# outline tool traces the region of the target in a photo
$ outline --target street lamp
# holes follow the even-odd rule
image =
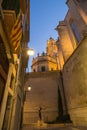
[[[27,55],[31,56],[35,54],[33,53],[35,53],[33,49],[27,48]]]
[[[34,50],[30,48],[26,48],[25,51],[26,49],[26,53],[29,57],[30,56],[34,55],[35,51]],[[32,88],[30,84],[27,88],[27,90],[25,90],[25,99],[26,97],[26,92],[31,91],[31,87]]]
[[[28,85],[28,86],[24,88],[24,102],[26,99],[26,94],[31,91],[32,88],[31,85]]]
[[[27,91],[31,91],[31,86],[29,85],[27,89],[29,90]]]

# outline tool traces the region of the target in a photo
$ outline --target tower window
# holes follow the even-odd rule
[[[42,66],[41,69],[42,72],[46,71],[45,70],[45,66]]]

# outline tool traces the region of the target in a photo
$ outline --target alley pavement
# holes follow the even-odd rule
[[[24,125],[22,129],[20,130],[87,130],[87,127],[83,126],[74,126],[71,124],[52,124],[54,125],[50,124],[51,125],[45,124],[41,125],[35,124],[32,124],[28,125]]]

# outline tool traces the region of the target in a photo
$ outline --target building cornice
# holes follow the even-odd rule
[[[67,0],[66,3],[66,5],[69,1],[70,0]]]
[[[55,62],[47,59],[44,60],[35,62],[35,63],[30,66],[32,67],[36,64],[38,64],[42,62],[48,62],[46,63],[50,62],[56,64],[56,60],[55,58]]]

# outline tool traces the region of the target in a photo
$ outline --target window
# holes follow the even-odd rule
[[[53,68],[51,68],[51,71],[53,71]]]
[[[78,43],[79,42],[80,42],[81,39],[80,34],[74,21],[72,19],[72,22],[70,24],[75,37]]]
[[[34,72],[36,72],[35,68],[33,71]]]
[[[1,76],[0,74],[0,106],[1,108],[1,104],[3,97],[5,86],[5,82]]]
[[[42,66],[41,69],[42,72],[46,71],[45,70],[45,66]]]

